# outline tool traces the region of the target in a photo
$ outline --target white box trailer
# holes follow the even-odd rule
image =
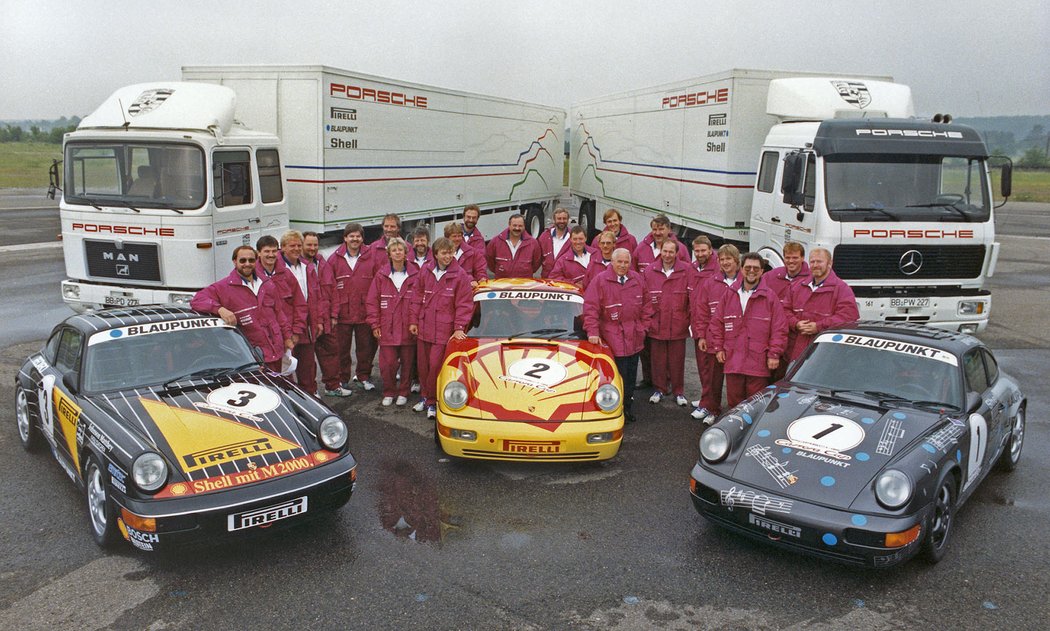
[[[377,231],[386,212],[399,214],[406,229],[421,221],[435,226],[460,215],[464,204],[475,203],[481,207],[480,227],[489,237],[505,227],[510,211],[526,215],[528,225],[541,227],[562,191],[565,115],[564,109],[382,78],[320,65],[184,66],[183,80],[216,83],[231,88],[237,95],[238,119],[248,127],[281,137],[292,228],[325,232],[339,231],[351,220]]]
[[[679,235],[687,240],[700,233],[759,252],[773,267],[781,264],[781,249],[788,240],[833,251],[835,271],[854,288],[862,318],[923,323],[971,333],[985,329],[992,300],[983,283],[994,271],[997,254],[987,148],[975,130],[935,117],[933,121],[915,119],[910,88],[883,77],[735,69],[694,79],[586,101],[571,107],[570,190],[579,205],[579,223],[597,228],[609,208],[620,210],[627,228],[641,240],[655,214],[667,214]],[[1003,195],[1008,195],[1009,177],[1004,168]]]

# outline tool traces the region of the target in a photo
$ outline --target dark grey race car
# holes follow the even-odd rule
[[[774,544],[846,563],[884,568],[905,561],[921,551],[934,563],[942,558],[950,541],[955,513],[995,465],[1011,471],[1019,461],[1024,438],[1026,401],[1015,380],[1000,371],[993,354],[975,337],[914,325],[867,322],[821,333],[784,379],[723,414],[700,438],[700,458],[691,471],[691,495],[695,508],[709,520],[739,533]]]
[[[143,308],[73,316],[57,326],[42,350],[28,358],[16,378],[16,414],[19,439],[27,451],[45,445],[73,481],[84,490],[92,536],[102,546],[123,538],[139,550],[154,551],[297,523],[344,505],[350,498],[356,482],[356,463],[348,448],[346,423],[327,407],[286,380],[263,369],[242,334],[219,319],[183,309]]]

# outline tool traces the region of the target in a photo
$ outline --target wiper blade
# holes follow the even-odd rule
[[[535,330],[517,333],[507,337],[508,340],[520,337],[531,336],[548,335],[558,333],[558,334],[571,333],[574,331],[562,328],[544,328]]]
[[[215,378],[239,372],[253,366],[258,366],[257,362],[254,361],[238,367],[214,367],[196,370],[170,380],[164,384],[165,388],[170,389],[178,382],[186,380],[195,379],[214,380]]]
[[[844,207],[829,209],[829,212],[876,212],[881,213],[894,220],[899,220],[898,216],[888,211],[884,207],[866,206],[868,207],[856,206],[849,207]]]
[[[966,211],[954,204],[942,203],[929,203],[927,204],[915,204],[906,206],[906,208],[945,208],[956,212],[964,219],[968,222],[972,221],[972,216]]]

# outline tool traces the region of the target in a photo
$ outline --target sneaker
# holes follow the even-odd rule
[[[699,408],[700,406],[700,401],[699,399],[690,402],[691,406],[695,408]]]
[[[678,406],[685,406],[689,403],[685,396],[681,395],[676,395],[675,401]]]
[[[417,404],[412,407],[413,412],[421,412],[426,409],[426,405],[425,400],[421,399]]]
[[[421,389],[421,385],[417,382],[413,382],[411,385],[410,390],[411,393],[420,393]]]
[[[360,381],[361,388],[366,391],[373,391],[376,387],[374,383],[367,379]]]
[[[659,390],[655,390],[652,394],[649,399],[649,403],[654,404],[660,403],[662,399],[662,394]]]
[[[382,406],[387,407],[393,404],[395,398],[387,396],[389,397],[383,397],[381,404]]]
[[[436,406],[431,405],[426,407],[426,415],[428,419],[436,419]]]
[[[702,421],[712,416],[710,412],[705,408],[698,406],[691,412],[691,418]]]
[[[395,405],[399,406],[403,406],[406,405],[407,401],[407,397],[403,396],[398,396],[395,402]]]
[[[348,397],[352,396],[353,392],[351,390],[347,389],[340,385],[333,390],[325,389],[323,391],[323,396],[338,397]]]
[[[704,426],[712,426],[716,422],[717,416],[713,414],[709,414],[703,421]]]

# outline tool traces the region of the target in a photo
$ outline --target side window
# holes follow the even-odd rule
[[[761,160],[759,174],[757,182],[757,189],[759,192],[770,193],[774,191],[774,184],[776,177],[777,169],[780,159],[779,152],[768,151],[763,153]]]
[[[215,151],[213,158],[213,182],[216,206],[220,208],[230,206],[248,204],[252,202],[250,153],[246,151]]]
[[[809,153],[807,160],[804,187],[804,200],[803,209],[811,212],[814,208],[816,193],[816,185],[815,181],[816,175],[816,167],[815,154]]]
[[[999,371],[996,360],[986,348],[981,350],[984,360],[987,377],[987,381],[989,385],[993,385],[997,382],[999,375]]]
[[[53,334],[46,344],[42,352],[43,356],[50,364],[54,365],[56,361],[59,345],[62,335],[62,331],[58,331]]]
[[[259,172],[261,198],[263,203],[280,202],[283,198],[283,191],[279,155],[276,149],[262,149],[257,151],[257,160]]]
[[[79,368],[83,336],[75,329],[65,328],[61,333],[61,338],[58,348],[58,354],[55,363],[56,368],[63,372],[75,371],[80,369]]]
[[[983,362],[979,351],[975,349],[963,357],[963,366],[966,378],[968,390],[981,394],[987,389],[988,384]]]

